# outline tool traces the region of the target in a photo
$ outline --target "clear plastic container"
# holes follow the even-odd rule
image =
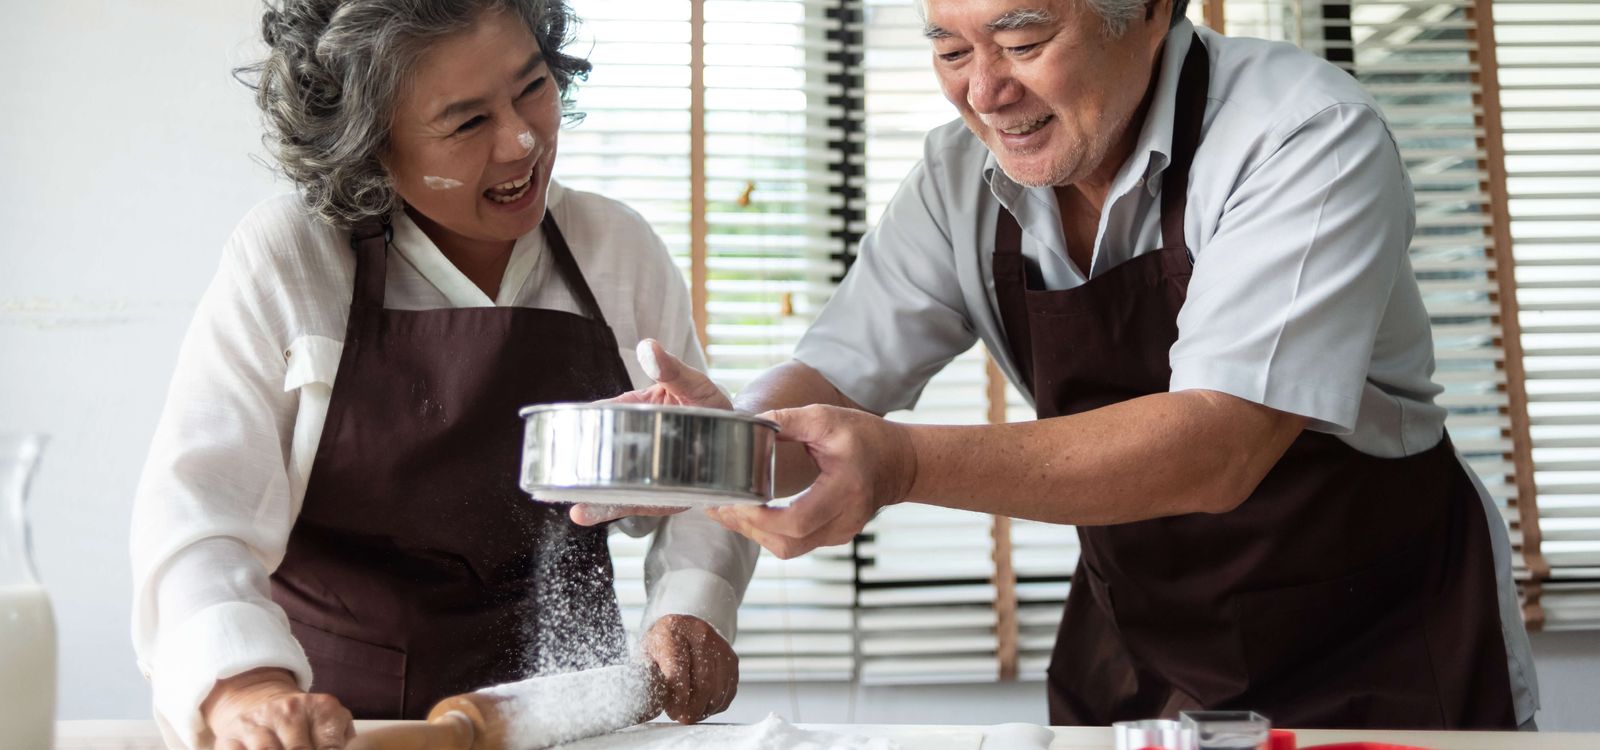
[[[0,433],[0,735],[7,750],[51,750],[55,718],[57,651],[55,625],[49,600],[36,574],[32,559],[26,512],[27,489],[44,442],[39,436]]]
[[[1197,750],[1196,735],[1192,727],[1187,727],[1174,720],[1157,719],[1149,720],[1116,722],[1112,725],[1114,732],[1116,750]]]
[[[1264,717],[1252,711],[1195,711],[1180,713],[1180,720],[1184,725],[1193,729],[1196,735],[1199,750],[1262,750],[1268,746],[1271,727],[1270,722]]]

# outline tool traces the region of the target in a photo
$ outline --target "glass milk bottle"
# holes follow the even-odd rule
[[[0,433],[0,743],[8,750],[49,750],[53,745],[56,686],[56,650],[55,629],[50,604],[33,568],[25,508],[26,489],[43,444],[37,436]]]

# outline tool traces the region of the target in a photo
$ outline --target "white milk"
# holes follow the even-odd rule
[[[36,585],[0,586],[0,735],[7,750],[48,750],[53,747],[56,687],[56,638],[51,608],[43,588]]]

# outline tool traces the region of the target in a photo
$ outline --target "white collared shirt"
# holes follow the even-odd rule
[[[281,610],[270,598],[268,576],[280,563],[300,509],[338,369],[352,294],[355,263],[347,234],[314,220],[291,193],[262,203],[243,220],[225,249],[218,274],[204,295],[185,340],[135,501],[131,543],[134,582],[134,642],[141,669],[152,681],[156,718],[169,742],[195,748],[203,729],[198,708],[216,680],[263,666],[293,671],[303,689],[311,685],[310,667]],[[706,365],[694,331],[689,294],[659,237],[635,211],[601,196],[564,188],[552,180],[547,204],[610,325],[634,387],[651,384],[632,354],[639,339],[652,338],[697,369]],[[663,519],[634,518],[617,525],[634,536],[656,531],[644,566],[649,597],[644,627],[664,614],[688,614],[705,620],[732,641],[739,604],[752,573],[758,548],[695,510]],[[395,235],[386,277],[386,307],[411,310],[512,305],[583,312],[557,272],[539,229],[518,240],[494,301],[455,267],[403,212],[394,221]]]
[[[1184,233],[1195,263],[1170,358],[1172,391],[1206,388],[1309,418],[1309,429],[1331,433],[1371,456],[1400,457],[1431,449],[1442,435],[1446,411],[1437,404],[1430,322],[1407,255],[1416,219],[1411,183],[1381,111],[1350,75],[1288,44],[1222,36],[1199,28],[1211,68],[1202,138],[1191,168]],[[1022,384],[999,317],[991,262],[999,207],[1013,212],[1022,230],[1022,254],[1038,266],[1048,290],[1071,289],[1137,255],[1161,248],[1159,190],[1170,158],[1177,78],[1196,29],[1183,20],[1168,34],[1151,106],[1132,154],[1119,171],[1102,210],[1089,269],[1079,269],[1069,258],[1053,189],[1023,187],[1002,173],[992,152],[957,119],[928,133],[923,155],[864,240],[850,273],[798,345],[794,358],[816,369],[846,396],[879,414],[913,407],[930,378],[980,339],[1013,383]],[[1530,719],[1537,704],[1532,658],[1511,577],[1509,539],[1497,508],[1480,486],[1499,572],[1500,611],[1520,722]]]

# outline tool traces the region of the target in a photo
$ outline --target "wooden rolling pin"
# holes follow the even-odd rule
[[[660,712],[660,677],[653,664],[631,663],[622,665],[526,680],[445,698],[431,709],[426,724],[401,724],[363,732],[352,740],[346,750],[534,750],[598,735],[646,721]]]

